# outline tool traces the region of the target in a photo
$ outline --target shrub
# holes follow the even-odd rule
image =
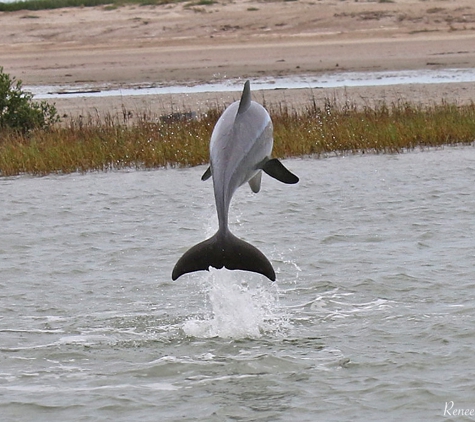
[[[59,117],[56,108],[44,101],[39,103],[33,102],[33,95],[22,90],[22,81],[11,77],[9,74],[3,72],[3,67],[0,67],[0,130],[11,129],[25,133],[36,128],[46,128],[59,121]]]

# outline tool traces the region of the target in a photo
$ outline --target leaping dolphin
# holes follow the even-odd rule
[[[240,101],[233,102],[221,115],[212,133],[210,144],[210,166],[202,176],[203,181],[212,176],[219,228],[215,235],[189,249],[177,262],[172,273],[173,281],[184,274],[202,270],[209,270],[210,265],[218,269],[225,267],[231,270],[244,270],[259,273],[274,281],[276,277],[273,267],[263,253],[253,246],[233,235],[228,226],[228,212],[232,196],[241,185],[248,182],[254,194],[260,190],[262,171],[284,183],[293,184],[299,181],[298,177],[285,168],[279,160],[270,158],[273,145],[273,127],[271,119],[264,107],[251,100],[250,82],[246,80]]]

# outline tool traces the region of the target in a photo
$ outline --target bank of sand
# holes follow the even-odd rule
[[[136,6],[81,8],[0,13],[0,66],[7,72],[22,80],[25,86],[37,85],[81,87],[86,85],[99,89],[216,82],[231,78],[253,79],[265,76],[310,75],[333,72],[460,68],[475,68],[475,5],[472,0],[388,0],[379,2],[362,0],[232,1],[219,0],[209,5],[187,2],[157,6]],[[255,98],[270,105],[282,104],[297,108],[313,99],[331,98],[370,105],[383,101],[389,102],[404,100],[420,103],[447,101],[464,103],[475,99],[475,85],[461,82],[432,85],[403,85],[380,87],[355,87],[311,90],[305,89],[256,92]],[[124,109],[139,113],[143,111],[161,114],[184,109],[201,112],[211,106],[224,105],[239,97],[237,93],[182,94],[142,96],[58,98],[54,100],[60,113],[70,115],[116,113]]]

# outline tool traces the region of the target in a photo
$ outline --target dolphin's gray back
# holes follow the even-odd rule
[[[258,170],[258,166],[263,157],[270,156],[273,145],[272,133],[273,129],[272,122],[266,110],[256,102],[251,101],[243,113],[238,112],[243,103],[235,102],[226,109],[212,134],[210,146],[210,157],[213,175],[213,180],[218,182],[218,186],[215,186],[215,191],[227,191],[226,196],[229,203],[230,198],[237,188],[254,176]]]

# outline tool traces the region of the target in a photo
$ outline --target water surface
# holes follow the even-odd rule
[[[310,89],[366,86],[389,86],[403,84],[429,84],[452,83],[475,82],[475,69],[468,68],[464,69],[429,69],[394,71],[362,72],[335,72],[311,75],[294,75],[282,77],[272,77],[252,78],[253,90],[300,89],[305,88]],[[178,94],[186,94],[212,92],[230,92],[242,90],[243,80],[239,79],[227,79],[219,82],[199,83],[191,83],[187,85],[172,85],[140,84],[131,88],[125,88],[101,87],[94,84],[76,85],[42,86],[26,86],[25,90],[33,93],[36,99],[123,96]]]
[[[458,408],[475,408],[473,381],[475,377],[475,231],[473,183],[475,178],[475,147],[464,147],[391,155],[372,155],[286,160],[286,165],[302,179],[292,187],[265,177],[262,190],[257,196],[242,187],[233,201],[230,218],[233,232],[260,248],[271,259],[278,276],[275,284],[260,275],[224,270],[196,273],[171,282],[172,266],[186,249],[214,232],[216,225],[211,183],[199,181],[205,167],[63,175],[35,178],[26,176],[0,179],[0,275],[0,411],[3,421],[218,421],[231,420],[254,421],[400,421],[443,421],[446,402],[453,401]]]

